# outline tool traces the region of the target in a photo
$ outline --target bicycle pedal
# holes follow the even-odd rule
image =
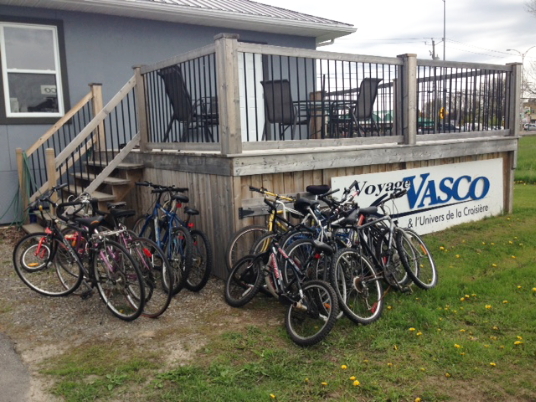
[[[82,300],[86,300],[93,296],[93,290],[91,289],[82,293],[80,296]]]
[[[413,289],[409,286],[405,286],[407,287],[403,287],[400,289],[401,293],[404,293],[409,295],[413,294]]]

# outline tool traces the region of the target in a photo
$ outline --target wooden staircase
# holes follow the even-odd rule
[[[25,207],[49,189],[60,183],[68,183],[63,194],[77,195],[83,192],[88,193],[99,201],[99,209],[107,210],[107,203],[122,201],[135,186],[135,182],[142,180],[144,165],[125,162],[128,154],[139,145],[140,136],[137,130],[135,115],[131,118],[131,105],[135,103],[136,76],[133,76],[106,105],[102,107],[102,99],[96,99],[100,96],[100,89],[96,91],[95,88],[49,130],[33,145],[26,151],[17,148],[17,156],[22,203]],[[94,117],[71,139],[69,143],[58,146],[66,134],[61,130],[66,126],[72,125],[78,114],[86,114],[87,110],[82,110],[91,103]],[[26,177],[32,174],[46,172],[46,179],[40,181],[41,185],[33,189],[32,194],[26,194],[27,182],[36,183],[35,177]],[[26,222],[23,228],[28,232],[42,231],[43,227],[35,223]],[[122,116],[121,127],[117,125],[118,116]],[[36,154],[37,158],[31,160],[31,154]],[[129,116],[129,120],[125,120],[123,116]]]

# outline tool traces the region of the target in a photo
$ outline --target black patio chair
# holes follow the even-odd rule
[[[379,83],[383,80],[376,78],[364,78],[360,85],[356,101],[331,101],[329,120],[330,129],[332,136],[353,137],[355,132],[359,136],[366,136],[369,131],[372,135],[375,132],[379,134],[379,129],[373,117],[373,106],[377,98]]]
[[[204,135],[205,142],[214,142],[214,137],[210,126],[218,125],[218,117],[217,98],[203,98],[199,99],[195,102],[192,101],[179,66],[175,65],[160,70],[158,74],[162,79],[164,83],[166,93],[170,101],[172,109],[172,115],[163,137],[162,142],[167,142],[175,121],[183,124],[183,132],[179,140],[180,142],[184,142],[189,130],[201,129]]]
[[[290,128],[291,130],[291,139],[294,139],[297,125],[309,124],[309,118],[299,120],[300,110],[297,104],[293,102],[289,80],[279,80],[261,81],[264,91],[265,115],[268,123],[274,124],[278,124],[279,130],[279,139],[284,141],[285,131]],[[267,138],[267,127],[265,126],[263,138]]]

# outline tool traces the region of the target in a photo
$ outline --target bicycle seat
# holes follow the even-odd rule
[[[305,215],[309,212],[308,209],[311,208],[313,209],[320,204],[320,202],[315,200],[311,200],[303,198],[299,198],[294,204],[294,208]]]
[[[181,194],[175,194],[171,196],[172,199],[177,201],[180,202],[188,203],[189,201],[189,197],[185,195]]]
[[[104,216],[96,216],[94,217],[75,217],[74,216],[73,221],[83,226],[88,227],[91,231],[100,225],[101,225],[105,218]]]
[[[328,254],[332,254],[334,253],[334,249],[329,245],[325,243],[321,242],[317,240],[313,240],[314,244],[316,250],[324,252]]]
[[[188,215],[192,216],[197,215],[199,215],[199,211],[195,209],[189,207],[185,207],[184,210],[184,212]]]
[[[111,208],[110,213],[113,217],[117,219],[121,218],[125,218],[133,216],[137,213],[136,212],[135,210],[120,210],[112,209]]]
[[[330,190],[330,186],[328,185],[310,185],[306,187],[306,191],[314,195],[321,195],[326,193]]]
[[[367,216],[370,215],[377,214],[378,208],[379,207],[373,206],[369,206],[371,207],[361,208],[360,208],[357,210],[359,214]]]

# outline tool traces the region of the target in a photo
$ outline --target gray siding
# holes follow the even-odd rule
[[[132,66],[142,64],[150,64],[212,43],[215,35],[222,32],[229,32],[229,29],[170,23],[166,22],[116,17],[114,16],[7,6],[2,8],[0,15],[28,18],[55,19],[63,21],[66,58],[70,100],[74,106],[89,90],[88,83],[103,83],[103,95],[105,103],[120,89],[133,74]],[[0,217],[4,214],[18,187],[15,154],[15,149],[19,147],[26,149],[48,129],[49,125],[14,125],[0,127],[0,176]],[[243,31],[236,31],[243,40],[260,42],[276,45],[315,49],[315,38],[298,37]],[[0,224],[10,223],[15,217],[12,210],[0,219]]]

